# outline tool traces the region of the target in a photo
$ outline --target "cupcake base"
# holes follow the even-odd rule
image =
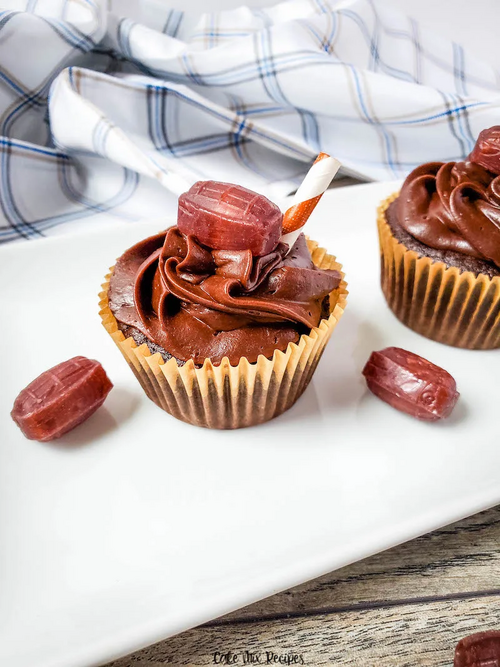
[[[165,362],[159,353],[152,355],[146,343],[138,347],[133,338],[125,338],[108,304],[109,274],[106,278],[100,297],[100,315],[104,326],[115,342],[149,398],[165,411],[188,423],[209,428],[232,429],[255,425],[267,421],[289,409],[303,393],[310,381],[327,343],[345,308],[347,293],[345,280],[330,296],[331,314],[308,334],[301,336],[298,344],[290,343],[286,351],[275,351],[271,359],[260,356],[256,363],[250,363],[243,356],[236,366],[231,366],[226,357],[219,365],[214,365],[208,358],[201,368],[196,368],[192,360],[181,366],[173,358]],[[341,270],[341,265],[314,242],[308,241],[313,261],[320,268]]]
[[[404,245],[409,251],[415,251],[421,257],[427,257],[435,262],[442,262],[448,267],[456,267],[462,272],[470,271],[476,276],[483,274],[490,278],[500,276],[500,269],[490,262],[451,250],[442,250],[429,247],[410,235],[401,225],[398,220],[396,205],[397,201],[392,201],[387,208],[385,212],[385,219],[390,228],[392,234],[400,244]]]
[[[377,220],[381,254],[381,285],[388,305],[401,322],[418,333],[438,342],[457,347],[469,349],[492,349],[500,347],[500,276],[490,277],[482,273],[475,274],[427,257],[409,249],[395,237],[386,218],[387,209],[399,194],[395,193],[382,202],[378,210]]]

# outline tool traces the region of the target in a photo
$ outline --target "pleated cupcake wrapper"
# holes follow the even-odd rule
[[[386,210],[399,193],[394,193],[380,204],[377,217],[381,254],[381,278],[382,288],[388,304],[400,321],[415,331],[435,341],[462,348],[473,349],[490,349],[500,347],[500,277],[492,279],[483,274],[475,275],[419,255],[408,249],[395,238],[386,219]]]
[[[109,282],[113,269],[111,270],[100,294],[100,315],[104,326],[122,353],[149,398],[160,407],[180,420],[199,426],[221,429],[233,429],[262,423],[282,413],[292,406],[304,391],[309,383],[325,347],[344,311],[347,297],[346,283],[343,279],[340,287],[332,293],[331,298],[333,305],[331,314],[307,335],[302,335],[298,343],[290,343],[285,352],[276,350],[270,360],[260,355],[256,363],[250,363],[244,356],[235,367],[225,357],[218,366],[207,359],[201,368],[197,368],[192,360],[180,367],[174,358],[165,362],[159,353],[152,354],[146,344],[137,346],[132,337],[126,338],[120,330],[108,303]],[[315,242],[307,241],[314,263],[320,268],[341,270],[341,265]]]

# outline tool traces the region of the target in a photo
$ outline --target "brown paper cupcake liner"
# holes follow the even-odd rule
[[[133,338],[126,338],[120,330],[108,303],[109,282],[113,269],[111,270],[100,294],[100,315],[104,326],[122,353],[149,398],[165,411],[183,421],[208,428],[231,429],[249,426],[265,422],[289,409],[303,393],[310,381],[326,345],[343,313],[348,295],[345,279],[331,295],[331,314],[307,335],[302,335],[297,343],[290,343],[285,352],[276,350],[270,360],[260,355],[255,363],[251,363],[243,356],[236,366],[231,366],[227,357],[217,366],[207,359],[201,368],[197,368],[192,360],[180,367],[174,358],[165,362],[159,353],[152,354],[146,344],[137,346]],[[341,265],[314,241],[307,241],[313,261],[320,268],[341,270]]]
[[[382,202],[378,209],[377,219],[381,254],[381,284],[388,305],[401,322],[416,332],[433,340],[456,347],[471,349],[491,349],[500,347],[500,277],[492,279],[483,274],[475,275],[433,260],[408,249],[395,238],[386,219],[385,213],[388,207],[397,197],[399,193],[394,193]]]

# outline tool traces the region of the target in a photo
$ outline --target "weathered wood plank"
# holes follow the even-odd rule
[[[454,648],[460,638],[473,632],[500,626],[500,596],[493,597],[429,603],[422,605],[410,604],[354,611],[261,622],[242,622],[231,625],[205,626],[182,634],[127,658],[114,662],[112,667],[156,667],[189,665],[195,667],[220,664],[221,655],[231,651],[235,665],[242,666],[245,651],[260,654],[260,664],[281,664],[277,662],[266,662],[266,651],[278,656],[299,655],[295,663],[319,667],[326,665],[341,667],[451,667]]]
[[[262,618],[270,615],[347,607],[377,600],[402,600],[415,597],[424,598],[487,590],[500,588],[500,506],[359,562],[235,612],[224,619],[229,621],[245,617]]]

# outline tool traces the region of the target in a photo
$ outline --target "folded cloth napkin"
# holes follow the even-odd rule
[[[468,154],[480,129],[499,122],[500,79],[497,71],[468,54],[459,45],[425,32],[415,21],[371,0],[289,0],[266,9],[243,8],[193,17],[171,7],[167,0],[7,0],[0,14],[0,205],[0,241],[35,238],[114,218],[160,217],[173,209],[174,197],[201,178],[234,181],[278,199],[294,190],[319,149],[339,157],[347,171],[369,180],[401,177],[418,164],[429,159],[451,160]]]

